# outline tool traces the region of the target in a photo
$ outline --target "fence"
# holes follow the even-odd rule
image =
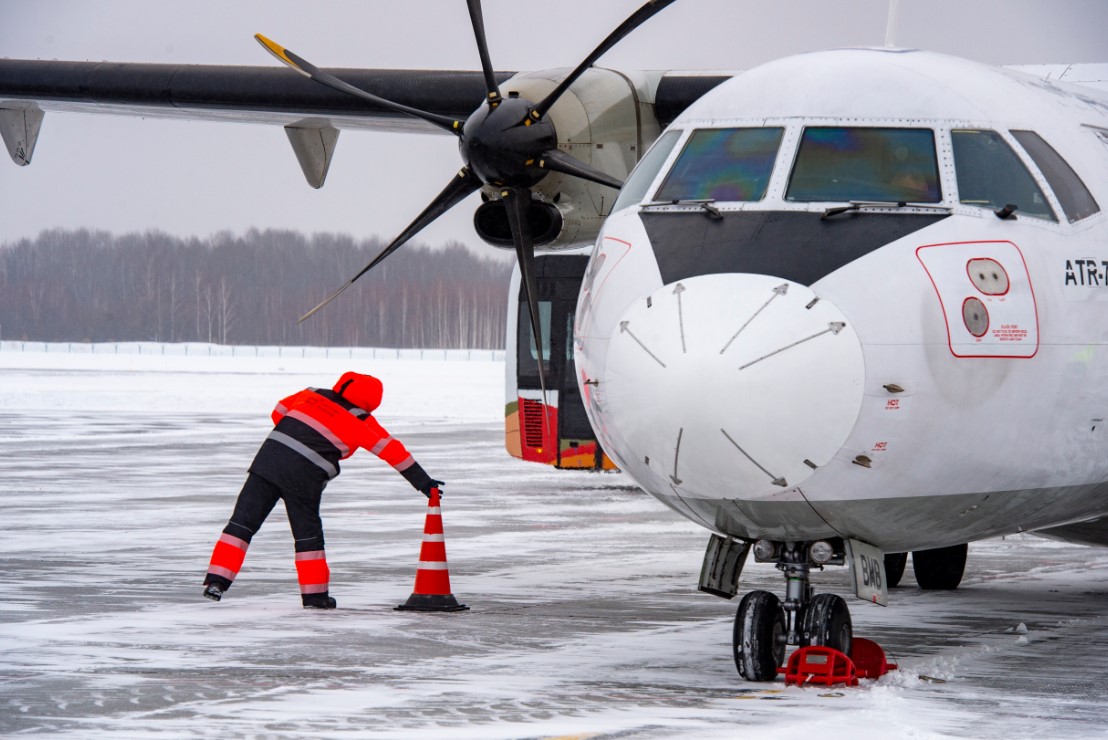
[[[120,342],[89,343],[71,342],[46,342],[7,340],[0,342],[0,352],[26,352],[49,353],[189,356],[298,358],[319,359],[389,359],[443,361],[504,361],[505,350],[471,349],[406,349],[392,348],[287,346],[241,346],[200,343]]]

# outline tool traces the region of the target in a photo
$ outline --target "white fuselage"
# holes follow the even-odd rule
[[[1108,129],[1108,102],[1091,90],[1063,89],[1023,75],[924,52],[856,49],[792,57],[743,73],[702,98],[670,127],[677,137],[655,171],[628,182],[644,194],[636,202],[619,204],[597,240],[579,302],[575,329],[578,379],[593,426],[607,453],[646,490],[693,521],[731,536],[803,541],[838,535],[864,540],[890,552],[952,545],[995,534],[1048,527],[1108,514],[1108,212]],[[936,180],[924,195],[822,215],[860,198],[797,198],[798,152],[810,129],[931,132]],[[758,197],[712,195],[707,207],[693,200],[674,204],[656,196],[696,130],[770,128],[779,142]],[[970,192],[976,177],[1008,178],[966,152],[1006,150],[1014,153],[1040,193],[1004,219]],[[1069,163],[1096,202],[1076,201],[1025,147],[1022,132],[1033,132]],[[849,193],[851,172],[833,185]]]

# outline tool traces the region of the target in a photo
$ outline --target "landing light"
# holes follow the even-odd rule
[[[763,562],[775,559],[777,552],[777,545],[773,542],[765,539],[761,539],[756,541],[753,547],[753,551],[756,561]]]
[[[812,544],[809,549],[809,554],[812,561],[818,564],[825,564],[831,560],[834,556],[834,549],[831,544],[825,541],[817,541]]]

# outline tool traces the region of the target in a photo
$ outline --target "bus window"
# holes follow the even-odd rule
[[[692,134],[654,197],[654,201],[710,200],[727,201],[757,201],[764,198],[783,133],[783,128],[735,128],[731,129],[700,129]]]
[[[520,376],[538,376],[538,359],[539,355],[534,338],[527,303],[520,301],[519,306],[517,352],[518,350],[518,371]],[[542,350],[543,373],[544,377],[550,378],[551,317],[552,307],[551,301],[538,301],[539,322],[543,345]]]
[[[1033,131],[1012,130],[1011,133],[1036,164],[1056,196],[1063,211],[1071,223],[1075,222],[1097,213],[1100,209],[1093,196],[1080,178],[1064,159],[1049,144]]]
[[[951,130],[952,147],[956,170],[960,203],[992,209],[999,209],[1010,203],[1017,206],[1019,215],[1035,217],[1053,221],[1058,221],[1041,189],[1018,156],[997,132],[990,130]]]
[[[787,200],[797,202],[840,202],[863,201],[906,203],[934,203],[942,200],[933,130],[927,129],[912,129],[841,127],[809,127],[804,131],[786,195]]]

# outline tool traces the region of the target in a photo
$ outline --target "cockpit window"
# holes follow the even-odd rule
[[[633,170],[622,188],[612,209],[613,213],[629,206],[639,203],[643,198],[680,137],[682,132],[678,130],[671,130],[662,135],[647,152]]]
[[[846,202],[857,201],[934,203],[942,200],[933,132],[929,129],[811,127],[805,129],[786,195],[786,200],[804,202]]]
[[[1033,131],[1012,130],[1011,133],[1036,164],[1056,196],[1063,211],[1071,223],[1075,222],[1099,212],[1100,208],[1090,192],[1076,173],[1054,148]]]
[[[960,203],[998,210],[1011,203],[1018,207],[1017,214],[1058,221],[1042,191],[1021,160],[997,132],[990,130],[955,130],[951,131],[952,149],[957,175]]]
[[[783,128],[729,128],[725,129],[700,129],[692,134],[654,198],[658,201],[714,200],[719,201],[760,201],[765,195],[783,133]]]

